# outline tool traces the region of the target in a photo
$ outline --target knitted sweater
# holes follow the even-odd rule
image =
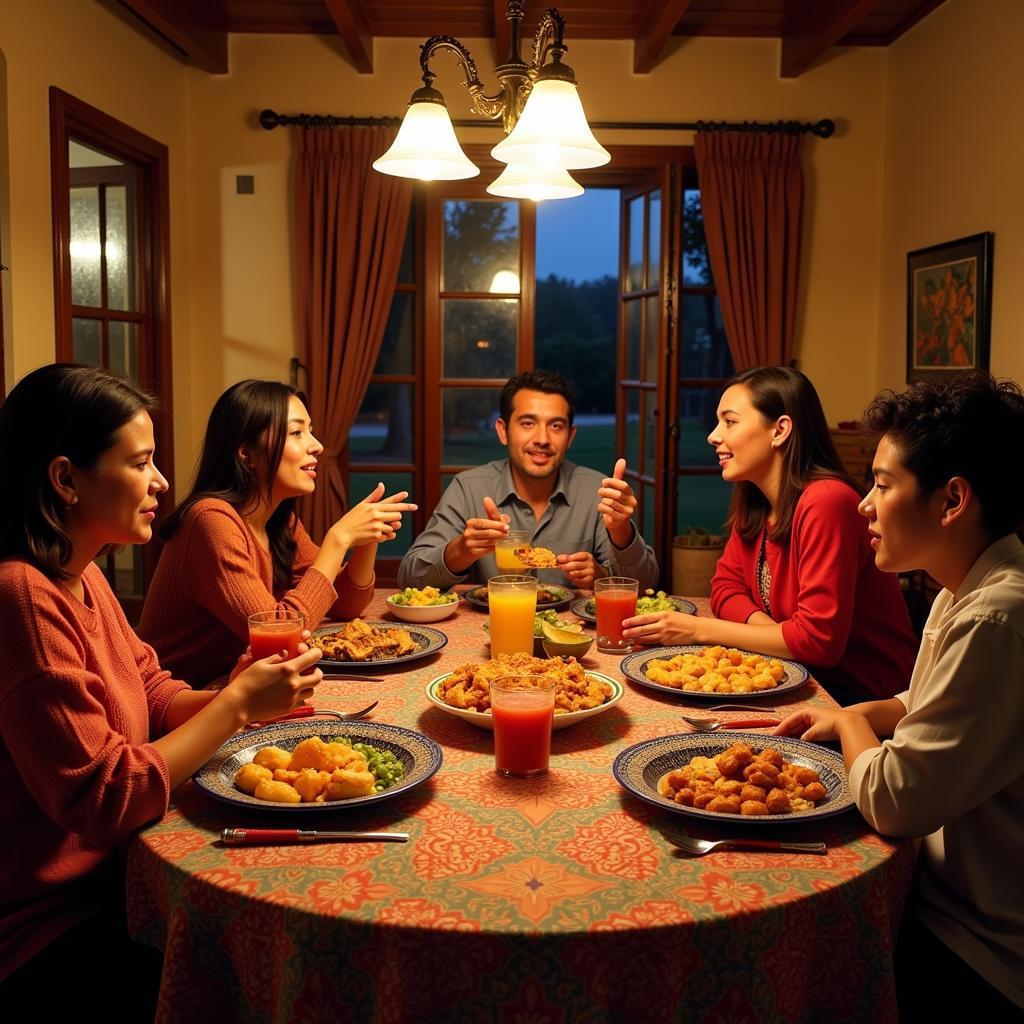
[[[881,572],[875,565],[866,522],[858,512],[859,497],[851,487],[837,480],[817,480],[806,486],[797,503],[788,544],[766,540],[766,561],[771,572],[770,615],[782,628],[783,636],[795,659],[808,665],[826,688],[831,684],[868,699],[889,697],[907,688],[918,647],[896,575]],[[757,590],[757,565],[760,537],[745,541],[733,532],[718,563],[711,587],[711,608],[716,617],[745,623],[755,611],[767,611]]]
[[[296,549],[290,590],[274,590],[272,559],[234,507],[217,498],[197,501],[164,548],[146,597],[138,634],[158,651],[162,664],[197,688],[228,673],[248,643],[248,615],[277,608],[294,610],[303,614],[306,628],[314,628],[325,618],[350,619],[359,614],[373,597],[374,583],[360,589],[350,582],[343,567],[337,578],[337,591],[323,574],[311,567],[319,551],[299,521],[295,526]]]
[[[91,563],[83,575],[85,604],[22,559],[0,560],[0,618],[4,632],[4,669],[0,677],[0,836],[0,979],[6,977],[63,932],[96,913],[102,900],[103,866],[115,848],[141,826],[165,814],[169,797],[169,779],[164,759],[147,740],[162,733],[165,712],[174,695],[187,687],[159,667],[154,651],[135,636],[99,568]]]

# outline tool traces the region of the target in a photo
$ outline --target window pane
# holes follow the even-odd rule
[[[684,199],[683,228],[683,244],[684,248],[682,273],[683,285],[713,285],[706,242],[699,190],[686,190]]]
[[[494,424],[499,415],[499,388],[444,388],[442,396],[442,462],[447,465],[474,466],[496,459],[504,458],[506,454],[496,435]]]
[[[690,527],[701,527],[713,533],[721,533],[727,516],[732,487],[723,481],[719,475],[677,476],[677,493],[678,497],[676,531],[677,535]]]
[[[101,306],[99,195],[97,186],[70,188],[70,218],[71,236],[69,245],[71,269],[71,298],[73,304],[97,307]]]
[[[97,320],[78,318],[72,318],[73,360],[79,363],[98,366],[102,366],[101,329],[101,321]]]
[[[660,316],[660,296],[649,296],[644,300],[646,309],[646,334],[644,380],[650,382],[657,382],[660,359],[659,338]]]
[[[680,329],[681,359],[681,374],[688,377],[707,378],[729,378],[735,373],[722,320],[718,298],[714,295],[691,295],[683,295]]]
[[[107,303],[109,308],[123,310],[137,310],[135,279],[134,239],[128,228],[127,189],[122,185],[109,185],[105,191],[106,213],[106,237],[105,246],[107,278]]]
[[[679,463],[680,467],[693,466],[717,466],[717,457],[713,448],[706,439],[717,423],[716,412],[720,394],[717,388],[683,389],[679,393]]]
[[[408,292],[396,292],[393,297],[391,308],[374,371],[374,375],[391,374],[414,374],[414,350],[415,328],[414,304],[415,294]]]
[[[624,304],[626,340],[626,379],[634,380],[639,379],[641,359],[641,325],[642,303],[641,299],[626,300]]]
[[[643,286],[644,220],[644,197],[640,195],[630,200],[627,205],[628,257],[626,277],[626,291],[631,292],[641,290]]]
[[[415,284],[415,216],[414,211],[410,210],[408,225],[398,275],[397,282],[404,284]]]
[[[661,194],[659,189],[650,194],[649,205],[647,288],[657,288],[660,284],[661,213]]]
[[[519,294],[520,245],[517,202],[449,200],[444,203],[444,233],[442,239],[443,256],[442,291],[491,292],[505,294]]]
[[[137,381],[139,377],[138,342],[138,324],[118,321],[108,321],[108,366],[112,373]]]
[[[625,390],[626,417],[625,436],[625,451],[624,456],[630,469],[639,472],[640,444],[640,391],[634,388]]]
[[[567,456],[570,461],[596,470],[604,475],[610,475],[616,458],[615,445],[615,414],[577,414],[575,421],[577,431]]]
[[[349,463],[413,462],[414,412],[414,385],[409,383],[375,384],[370,383],[355,422],[349,434]]]
[[[349,506],[361,500],[374,489],[379,481],[384,483],[386,496],[404,490],[415,496],[414,475],[410,473],[349,473]],[[378,558],[399,558],[406,553],[416,535],[412,514],[404,514],[401,527],[394,540],[382,543],[378,549]]]
[[[519,300],[459,299],[444,299],[442,303],[442,377],[451,378],[464,377],[506,379],[516,371]]]
[[[657,429],[659,418],[657,414],[657,393],[653,391],[644,391],[643,396],[644,420],[644,437],[643,470],[644,475],[655,476]]]

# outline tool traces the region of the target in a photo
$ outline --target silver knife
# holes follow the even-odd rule
[[[346,832],[291,829],[262,829],[224,828],[219,839],[226,845],[234,846],[273,845],[328,841],[383,842],[407,842],[410,834],[402,832],[350,831]]]

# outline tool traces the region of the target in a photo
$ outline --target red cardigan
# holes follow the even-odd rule
[[[771,617],[782,626],[783,636],[795,659],[807,665],[824,685],[834,685],[868,699],[887,698],[907,689],[918,646],[895,574],[882,573],[875,565],[865,520],[857,511],[859,499],[854,489],[837,480],[817,480],[808,485],[799,498],[788,543],[783,545],[767,540],[766,557],[772,579],[770,597]],[[745,623],[755,611],[766,612],[757,590],[756,566],[761,537],[746,542],[733,532],[719,562],[711,586],[711,608],[716,617]]]
[[[248,643],[248,615],[281,607],[303,613],[306,628],[316,628],[325,617],[347,620],[358,615],[373,597],[374,581],[364,588],[352,585],[343,567],[333,587],[326,577],[311,566],[319,550],[299,522],[295,528],[296,550],[293,562],[291,588],[284,592],[274,590],[272,560],[235,508],[220,499],[203,499],[193,506],[163,550],[147,594],[139,626],[139,635],[155,648],[163,665],[196,688],[228,674]]]
[[[69,928],[96,914],[105,898],[106,864],[115,848],[141,826],[164,815],[170,797],[166,762],[148,740],[163,733],[165,712],[173,697],[188,686],[161,670],[153,650],[136,638],[99,568],[93,563],[84,572],[85,605],[24,560],[8,559],[0,562],[0,620],[4,629],[3,668],[0,679],[0,967],[2,980]]]

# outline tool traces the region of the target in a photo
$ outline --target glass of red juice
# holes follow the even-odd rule
[[[491,712],[495,744],[495,767],[498,774],[509,777],[530,777],[544,774],[548,771],[550,751],[556,681],[553,677],[542,675],[515,675],[496,678],[490,685]]]
[[[597,650],[603,653],[628,653],[636,649],[629,640],[622,636],[622,621],[636,614],[639,580],[622,577],[609,577],[595,581],[594,586],[596,605],[596,620]]]
[[[285,651],[287,660],[297,657],[304,627],[304,619],[301,613],[288,610],[276,609],[252,614],[248,618],[250,644],[254,660],[260,660]]]

